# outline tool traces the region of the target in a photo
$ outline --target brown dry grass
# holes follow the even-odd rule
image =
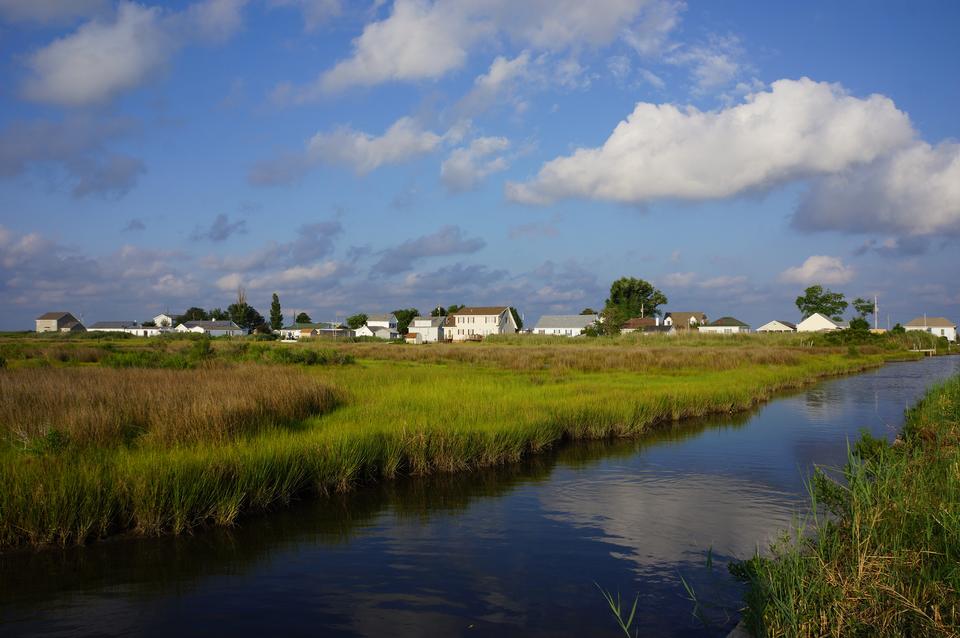
[[[291,424],[332,409],[340,400],[339,391],[294,369],[270,366],[238,366],[226,368],[183,370],[76,368],[0,370],[0,434],[15,444],[29,446],[44,441],[57,445],[106,446],[129,443],[173,445],[201,441],[222,441],[277,425]]]

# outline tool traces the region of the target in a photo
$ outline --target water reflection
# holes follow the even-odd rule
[[[960,369],[960,357],[889,366],[866,375],[828,382],[770,403],[753,413],[671,427],[641,441],[597,442],[567,446],[520,464],[464,475],[447,475],[390,482],[246,520],[231,530],[211,530],[183,538],[124,539],[60,551],[0,554],[0,632],[4,635],[369,635],[414,636],[483,635],[594,635],[614,629],[593,582],[639,597],[642,635],[720,635],[737,619],[720,616],[720,624],[708,628],[691,617],[680,576],[733,610],[740,590],[725,575],[723,564],[733,556],[746,556],[787,525],[805,505],[803,481],[813,464],[841,464],[847,444],[861,426],[889,436],[900,426],[903,406],[913,402],[928,384]],[[711,548],[718,567],[711,574],[703,568],[706,549]]]

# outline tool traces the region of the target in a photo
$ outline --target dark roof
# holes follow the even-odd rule
[[[236,330],[242,329],[232,321],[226,320],[195,320],[184,322],[184,324],[187,328],[200,327],[211,330],[225,330],[229,329]]]
[[[795,330],[797,326],[793,323],[788,321],[782,320],[773,320],[788,327]]]
[[[38,320],[57,320],[71,314],[68,312],[58,311],[56,312],[48,312],[36,318]]]
[[[451,315],[498,315],[509,309],[507,306],[499,306],[495,307],[472,307],[462,308]]]
[[[709,326],[720,327],[749,327],[749,325],[733,317],[728,316],[724,316],[710,323]]]
[[[654,317],[637,317],[627,320],[622,327],[624,329],[637,329],[641,328],[654,327],[658,325]]]
[[[137,321],[101,321],[95,323],[87,329],[89,330],[104,329],[122,329],[138,327]]]

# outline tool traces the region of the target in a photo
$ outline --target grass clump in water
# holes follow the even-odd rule
[[[734,574],[748,583],[744,620],[755,636],[956,636],[960,631],[960,376],[933,390],[908,414],[902,435],[893,445],[865,434],[851,450],[843,482],[837,482],[818,471],[811,484],[815,517],[811,535],[799,529],[772,548],[770,558],[757,556],[732,567]],[[829,515],[816,514],[818,506]]]

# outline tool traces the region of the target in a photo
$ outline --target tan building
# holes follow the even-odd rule
[[[702,312],[669,312],[664,315],[663,325],[667,326],[671,326],[676,330],[683,330],[705,325],[709,322],[706,314]]]
[[[85,327],[69,312],[48,312],[36,318],[36,332],[40,333],[45,332],[74,332],[85,331]]]
[[[479,340],[487,336],[495,334],[513,334],[517,332],[518,328],[509,307],[465,307],[447,317],[443,331],[444,339],[456,341]]]

